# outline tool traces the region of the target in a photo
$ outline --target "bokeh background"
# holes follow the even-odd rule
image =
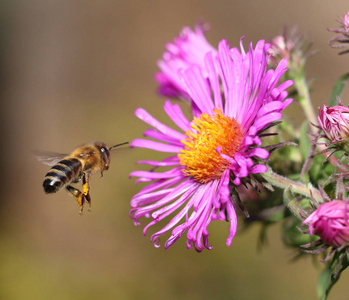
[[[193,27],[199,19],[212,24],[206,38],[215,46],[223,37],[236,46],[241,36],[246,35],[245,43],[269,38],[281,33],[284,26],[297,24],[300,30],[306,32],[317,54],[308,61],[307,74],[313,79],[312,96],[316,107],[327,101],[334,83],[338,77],[348,71],[348,57],[338,56],[337,51],[328,47],[327,42],[334,35],[325,29],[338,27],[336,20],[348,10],[348,2],[336,0],[328,1],[275,1],[148,1],[76,0],[70,1],[36,0],[1,1],[0,12],[1,51],[0,55],[2,144],[1,151],[0,256],[0,299],[316,299],[316,284],[322,263],[314,264],[310,257],[291,263],[294,252],[282,245],[279,226],[273,226],[268,233],[269,244],[261,250],[257,251],[258,225],[236,236],[230,248],[225,245],[229,227],[222,221],[210,225],[211,239],[214,249],[199,254],[185,248],[185,238],[181,239],[166,252],[163,247],[156,249],[142,233],[142,228],[134,226],[128,215],[130,198],[140,189],[128,177],[129,173],[138,168],[135,164],[137,160],[147,158],[160,158],[159,154],[139,149],[124,149],[113,152],[111,167],[102,180],[97,174],[92,180],[92,212],[79,217],[78,207],[73,198],[63,191],[54,195],[45,195],[42,189],[42,181],[48,167],[37,162],[31,152],[36,149],[60,152],[69,152],[78,145],[87,141],[100,140],[110,145],[139,138],[147,127],[133,115],[137,107],[144,107],[161,121],[169,123],[162,110],[163,100],[156,95],[156,85],[153,76],[157,69],[156,62],[162,55],[165,42],[173,39],[185,25]],[[345,272],[328,299],[348,299],[348,276]],[[295,104],[285,112],[288,118],[300,124],[304,118]],[[348,105],[348,91],[341,100]]]

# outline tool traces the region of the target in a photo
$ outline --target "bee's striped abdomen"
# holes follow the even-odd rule
[[[82,166],[79,160],[75,158],[68,158],[62,160],[52,167],[45,177],[43,184],[44,191],[47,193],[54,193],[60,190],[64,186],[68,184],[72,181],[77,180],[81,175],[82,170]]]

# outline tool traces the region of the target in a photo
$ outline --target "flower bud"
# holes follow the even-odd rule
[[[330,246],[335,247],[344,247],[348,245],[349,241],[349,226],[348,217],[349,219],[348,205],[347,201],[337,200],[332,201],[323,203],[302,223],[302,225],[309,224],[309,235],[314,235],[315,234],[319,236],[324,243]]]
[[[337,143],[343,149],[349,152],[349,108],[342,105],[339,105],[331,107],[324,105],[323,109],[319,108],[319,112],[318,121],[327,138],[333,143]]]

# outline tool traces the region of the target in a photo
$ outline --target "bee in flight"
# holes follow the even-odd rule
[[[100,172],[103,178],[103,171],[108,170],[110,163],[110,151],[114,148],[129,143],[127,142],[115,145],[109,148],[103,143],[99,142],[95,142],[82,145],[78,147],[69,155],[63,154],[38,155],[38,160],[52,167],[46,175],[43,184],[44,191],[48,194],[55,193],[65,187],[67,191],[71,193],[77,200],[80,210],[80,214],[82,214],[85,201],[86,200],[89,205],[89,211],[91,207],[91,197],[89,193],[90,189],[89,182],[92,175]],[[70,185],[76,183],[82,180],[82,191]]]

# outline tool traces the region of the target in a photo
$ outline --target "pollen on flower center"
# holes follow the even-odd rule
[[[235,153],[239,150],[243,135],[240,126],[235,119],[224,115],[220,109],[214,109],[214,115],[210,115],[206,113],[201,114],[200,118],[194,118],[191,130],[186,131],[186,139],[181,141],[186,146],[178,155],[181,165],[185,166],[184,175],[191,176],[197,181],[204,183],[220,178],[223,172],[226,170],[230,163],[217,152],[217,147],[221,147],[221,153],[233,158]]]

